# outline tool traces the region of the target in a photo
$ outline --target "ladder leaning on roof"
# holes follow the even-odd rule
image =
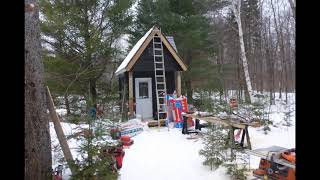
[[[157,103],[157,110],[158,126],[160,129],[160,120],[166,118],[166,114],[167,114],[165,101],[166,95],[166,84],[165,71],[164,58],[162,41],[160,37],[161,36],[155,35],[153,38],[153,46],[154,62],[155,82],[156,91]]]

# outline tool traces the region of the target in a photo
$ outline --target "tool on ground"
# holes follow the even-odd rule
[[[251,150],[246,150],[247,153],[253,155],[260,157],[261,157],[259,168],[253,171],[253,175],[256,177],[263,179],[268,178],[268,179],[283,180],[295,180],[295,149],[289,149],[277,146],[271,146],[273,147]]]

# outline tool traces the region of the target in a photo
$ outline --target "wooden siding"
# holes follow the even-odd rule
[[[151,41],[146,48],[137,61],[134,65],[133,67],[133,71],[154,71],[153,46],[152,41]],[[167,48],[163,45],[164,55],[164,62],[166,71],[182,71],[182,69],[178,63],[176,61]]]

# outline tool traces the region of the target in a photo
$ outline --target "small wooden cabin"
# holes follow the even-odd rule
[[[159,98],[156,94],[159,90],[157,85],[159,80],[156,80],[156,72],[158,69],[156,65],[161,65],[161,62],[155,62],[158,55],[155,51],[160,49],[155,45],[157,44],[162,45],[161,49],[162,53],[162,61],[164,64],[164,68],[162,69],[165,79],[166,94],[172,94],[176,90],[177,96],[181,95],[181,72],[187,70],[187,66],[183,62],[177,51],[173,38],[169,36],[164,36],[157,26],[153,26],[135,45],[117,69],[115,73],[119,80],[119,90],[122,92],[128,92],[128,97],[124,98],[129,100],[129,111],[132,116],[134,113],[141,115],[143,119],[158,119],[157,113],[160,111],[157,104],[157,98]],[[159,43],[156,42],[156,38],[159,39]]]

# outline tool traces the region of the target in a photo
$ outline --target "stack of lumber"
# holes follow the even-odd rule
[[[158,121],[156,120],[152,120],[148,122],[148,127],[157,127],[158,125]],[[160,126],[165,126],[166,122],[165,124],[165,120],[160,120]]]

